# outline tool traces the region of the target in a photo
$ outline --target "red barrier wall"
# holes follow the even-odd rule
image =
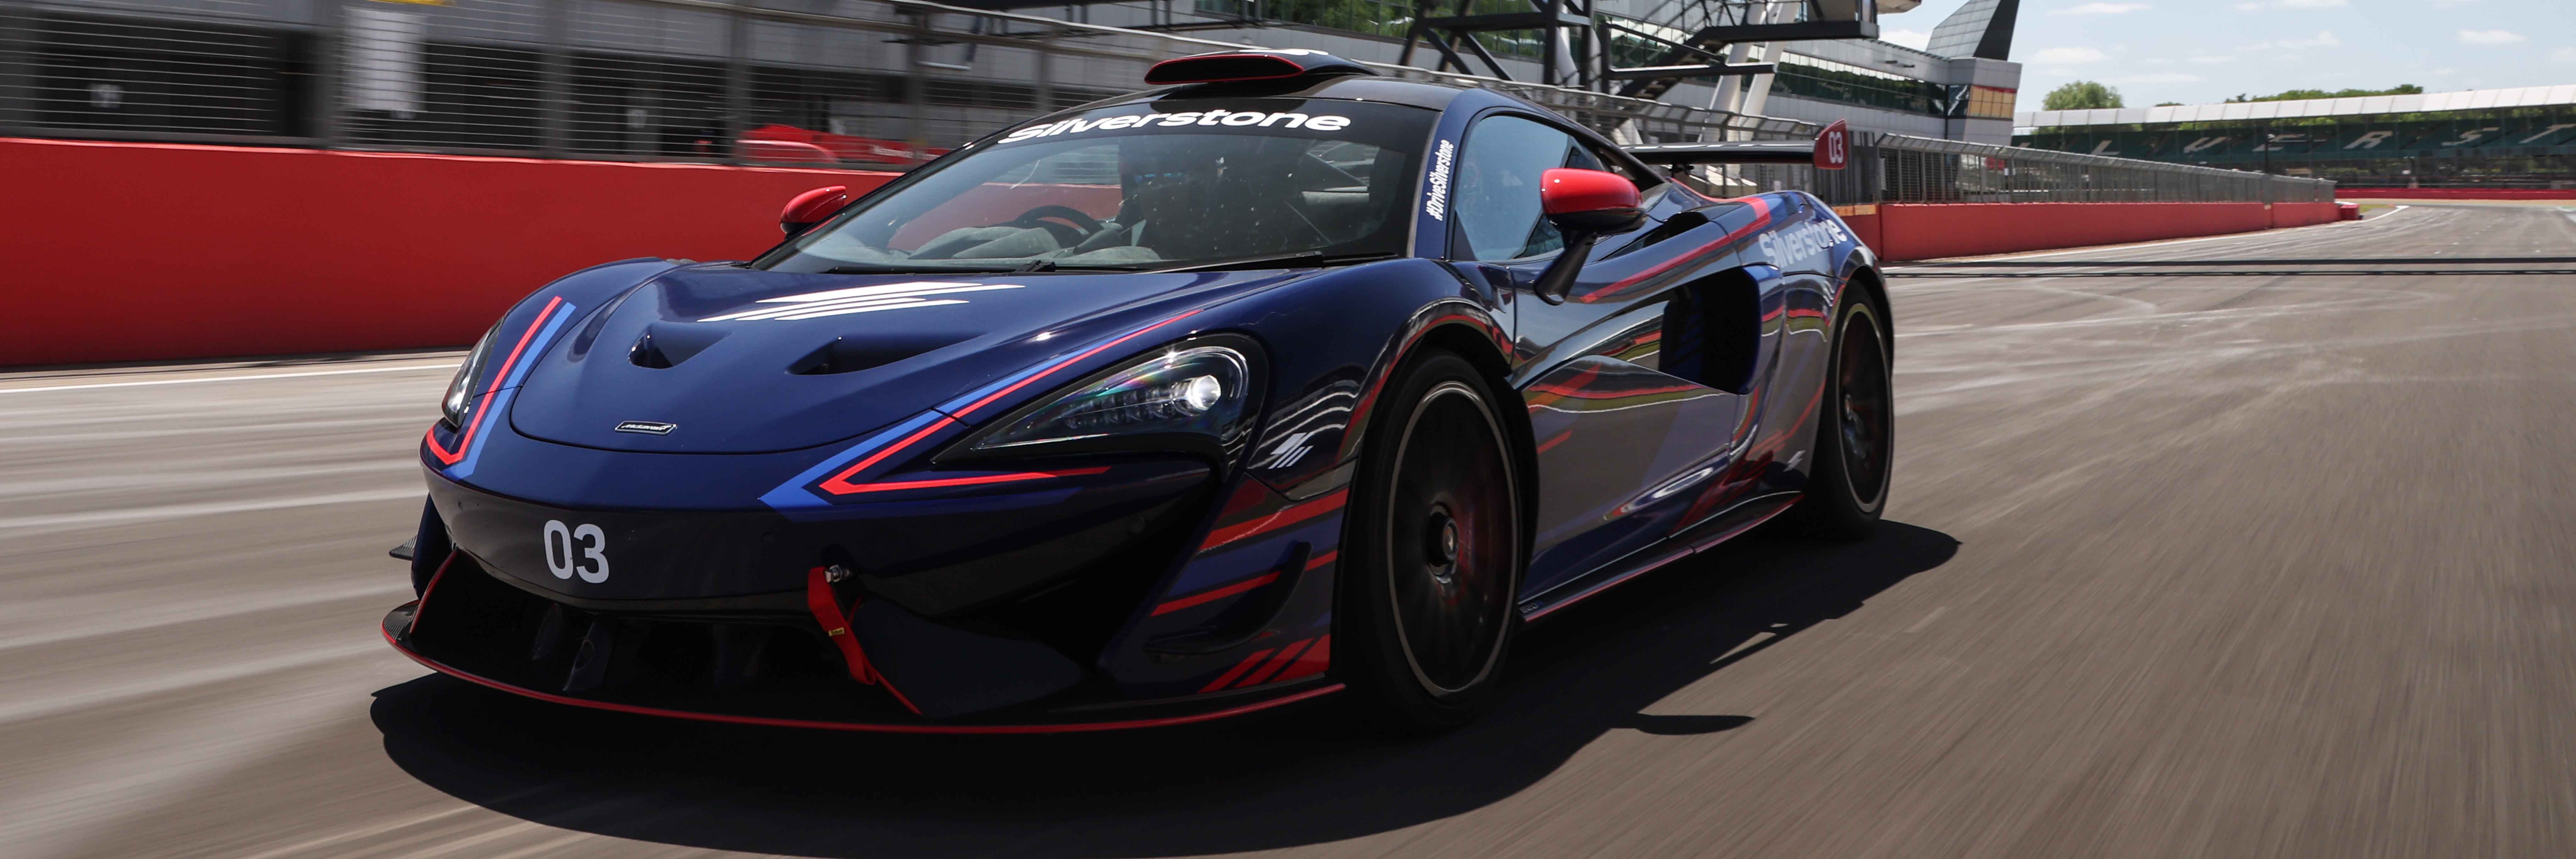
[[[640,256],[723,259],[745,258],[776,243],[778,210],[795,193],[827,184],[870,190],[895,174],[845,171],[361,153],[306,150],[0,139],[0,193],[9,221],[0,231],[0,312],[6,312],[0,366],[450,346],[471,343],[509,303],[562,274],[596,263]]]
[[[1874,247],[1888,260],[1911,260],[2123,243],[2263,230],[2272,224],[2262,203],[1969,203],[1965,204],[1889,204],[1877,208],[1882,243]],[[2303,204],[2332,208],[2330,204]]]
[[[832,170],[623,163],[0,138],[0,195],[12,220],[0,232],[0,314],[0,366],[456,346],[471,342],[511,302],[553,278],[588,265],[641,255],[720,260],[747,257],[775,243],[778,208],[796,193],[827,184],[870,190],[895,175]],[[1888,260],[1922,259],[2201,236],[2332,221],[2333,203],[2284,204],[2269,213],[2256,203],[2043,203],[2035,204],[1909,204],[1851,208],[1846,220]],[[1065,204],[1096,210],[1098,192],[1066,185]]]
[[[2352,199],[2561,199],[2576,200],[2576,189],[2496,189],[2474,188],[2359,188],[2339,186],[2336,190],[2336,197]]]
[[[2276,228],[2299,227],[2340,221],[2340,214],[2336,203],[2328,201],[2309,203],[2284,203],[2274,204],[2272,212],[2272,226]]]

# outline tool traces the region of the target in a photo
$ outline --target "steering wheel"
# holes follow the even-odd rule
[[[1048,204],[1034,207],[1002,225],[1026,228],[1044,228],[1054,235],[1061,246],[1071,248],[1100,231],[1104,225],[1099,220],[1081,211],[1068,206]],[[1073,226],[1055,223],[1047,219],[1066,221]]]

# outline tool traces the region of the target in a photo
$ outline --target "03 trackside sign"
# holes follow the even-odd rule
[[[1165,114],[1069,119],[1014,131],[998,142],[1006,144],[1039,138],[1108,130],[1191,127],[1260,127],[1301,128],[1317,131],[1336,132],[1348,128],[1351,123],[1350,117],[1339,115],[1313,115],[1291,112],[1232,111],[1220,109]]]

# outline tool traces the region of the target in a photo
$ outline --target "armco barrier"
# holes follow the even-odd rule
[[[1866,226],[1855,220],[1854,226],[1882,257],[1892,260],[1913,260],[2124,243],[2255,231],[2276,227],[2304,226],[2335,221],[2333,202],[2265,204],[2261,203],[2185,203],[2018,203],[1888,204],[1876,206]]]
[[[0,366],[451,346],[471,343],[511,302],[556,277],[591,264],[641,256],[728,260],[754,254],[776,242],[778,209],[797,192],[826,184],[870,190],[895,175],[830,170],[621,163],[0,138],[0,256],[7,336],[0,339]]]
[[[2337,187],[2336,197],[2351,199],[2517,199],[2576,200],[2576,189],[2531,189],[2454,187],[2446,188],[2391,188]]]

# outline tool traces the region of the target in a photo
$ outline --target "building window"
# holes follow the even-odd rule
[[[1400,0],[1196,0],[1194,8],[1198,13],[1239,18],[1257,18],[1397,38],[1405,36],[1413,21],[1414,5]],[[1537,60],[1543,51],[1540,32],[1530,31],[1496,31],[1475,34],[1477,41],[1495,55]],[[1469,14],[1527,13],[1531,10],[1526,0],[1473,0]],[[1438,15],[1457,14],[1445,5]],[[1462,48],[1462,57],[1470,54]]]
[[[1978,86],[1971,86],[1965,114],[1968,118],[2013,120],[2017,97],[2017,90]]]
[[[1788,55],[1780,61],[1774,87],[1776,94],[1934,116],[1944,116],[1949,99],[1944,87],[1930,82],[1912,79],[1841,63],[1804,56]],[[2010,115],[2007,100],[2006,117]]]

